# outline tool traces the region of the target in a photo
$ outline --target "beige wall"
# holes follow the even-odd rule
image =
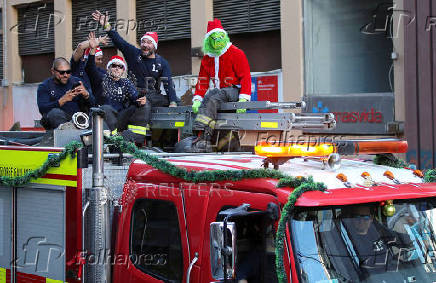
[[[55,57],[61,57],[70,58],[73,50],[72,49],[72,7],[71,0],[55,0],[54,3],[54,15],[55,43]]]
[[[303,49],[303,41],[302,0],[281,0],[281,51],[283,78],[283,97],[284,101],[301,101],[304,89],[304,74],[303,70],[304,66]]]
[[[8,56],[5,61],[7,68],[4,68],[4,77],[8,80],[9,84],[22,82],[21,63],[21,59],[19,55],[18,44],[18,33],[17,28],[11,30],[11,28],[18,24],[18,10],[13,6],[16,4],[21,4],[30,3],[36,1],[8,1],[8,4],[6,8],[6,13],[7,25],[8,26],[4,27],[5,40],[7,40],[7,44],[3,45],[7,47],[7,51],[3,53]]]
[[[204,36],[206,32],[207,28],[207,22],[213,19],[213,0],[190,0],[191,10],[191,47],[194,48],[198,47],[202,47],[203,43]],[[200,68],[201,58],[192,57],[192,74],[197,75]]]
[[[394,3],[396,6],[394,10],[394,22],[393,41],[394,49],[398,54],[398,59],[394,63],[394,79],[395,101],[395,117],[396,121],[405,121],[405,85],[404,68],[405,70],[404,61],[404,20],[408,19],[401,19],[401,15],[404,5],[404,0],[395,0]]]
[[[117,20],[123,21],[124,25],[124,29],[118,31],[121,36],[128,42],[137,46],[137,41],[136,37],[137,33],[136,20],[136,1],[129,1],[117,0],[116,4],[117,14]],[[122,52],[118,51],[118,55],[122,56]]]
[[[1,99],[0,104],[0,130],[8,130],[13,124],[14,123],[13,118],[13,108],[12,91],[12,87],[3,87],[1,88],[0,89],[0,95]]]

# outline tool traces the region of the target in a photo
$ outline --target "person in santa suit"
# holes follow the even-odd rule
[[[212,21],[209,20],[203,46],[204,56],[201,63],[198,79],[194,95],[192,108],[194,113],[198,113],[194,122],[194,126],[203,130],[202,134],[193,143],[190,150],[192,152],[211,152],[211,140],[215,126],[217,117],[217,112],[222,102],[245,102],[250,100],[251,94],[251,76],[248,61],[244,52],[232,44],[219,19],[215,19]],[[244,113],[246,109],[238,109],[237,113]],[[213,83],[213,88],[209,89],[211,79]]]

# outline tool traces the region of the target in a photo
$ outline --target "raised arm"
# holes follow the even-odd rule
[[[98,70],[95,64],[95,50],[93,55],[92,53],[91,55],[91,51],[85,68],[85,70],[88,75],[90,81],[93,85],[102,83],[104,75],[100,72]]]
[[[79,43],[77,47],[74,51],[72,57],[72,59],[75,61],[73,62],[78,62],[82,57],[86,49],[89,48],[89,44],[88,40],[87,40]]]
[[[104,29],[112,40],[116,48],[117,48],[123,53],[124,57],[128,57],[132,55],[135,55],[138,49],[138,48],[124,40],[119,34],[116,30],[112,30],[112,28],[109,22],[109,17],[107,11],[106,14],[102,14],[100,11],[96,10],[93,14],[92,12],[92,18],[99,23]]]
[[[88,37],[89,47],[90,47],[89,58],[88,57],[87,63],[85,67],[85,70],[92,84],[100,84],[103,80],[104,75],[100,72],[98,70],[95,64],[95,55],[96,49],[99,45],[99,39],[96,38],[94,33],[92,32],[91,32]]]

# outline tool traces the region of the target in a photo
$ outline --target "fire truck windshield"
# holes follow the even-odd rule
[[[394,201],[395,212],[391,207],[382,206],[378,203],[317,209],[297,209],[290,221],[292,244],[296,262],[297,270],[301,282],[432,282],[436,282],[436,241],[434,229],[436,222],[436,199],[431,199],[411,201]]]

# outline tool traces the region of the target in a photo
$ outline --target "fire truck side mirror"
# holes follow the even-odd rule
[[[224,279],[224,270],[226,270],[227,277],[225,278],[230,279],[234,278],[235,273],[236,253],[236,226],[234,222],[226,222],[226,230],[224,233],[224,222],[212,222],[210,225],[210,255],[211,269],[214,279],[220,280]]]

